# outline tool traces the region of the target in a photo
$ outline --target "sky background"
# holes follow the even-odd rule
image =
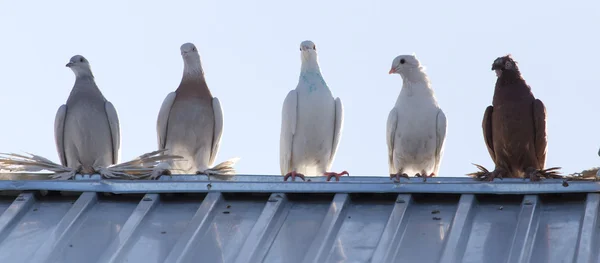
[[[73,55],[81,54],[89,60],[99,88],[116,107],[121,122],[122,162],[156,149],[156,117],[166,94],[176,89],[181,79],[183,64],[179,49],[184,42],[193,42],[199,50],[208,85],[213,95],[221,101],[225,118],[224,131],[217,163],[236,156],[242,157],[236,167],[240,174],[279,174],[279,142],[282,104],[286,94],[297,86],[300,66],[299,43],[305,39],[316,42],[322,73],[334,95],[341,98],[345,109],[345,121],[342,137],[332,169],[336,171],[347,170],[352,175],[387,175],[386,121],[400,91],[402,83],[400,75],[387,75],[394,57],[415,52],[430,77],[437,99],[448,119],[446,147],[439,176],[461,176],[474,170],[472,162],[494,168],[482,136],[481,123],[485,108],[491,103],[496,78],[490,67],[494,59],[508,53],[512,54],[536,97],[545,103],[548,115],[548,143],[547,166],[562,166],[564,172],[571,173],[600,164],[598,155],[600,122],[596,122],[600,57],[599,48],[600,2],[596,1],[440,1],[321,1],[313,0],[293,1],[140,1],[115,0],[93,1],[18,1],[0,0],[0,109],[2,113],[0,152],[32,152],[58,162],[53,133],[54,118],[58,107],[65,103],[74,82],[74,74],[65,65]]]

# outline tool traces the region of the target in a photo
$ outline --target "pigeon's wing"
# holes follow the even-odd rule
[[[166,144],[167,132],[168,120],[172,106],[175,100],[176,96],[176,92],[170,92],[164,100],[159,111],[157,122],[157,133],[158,149],[163,150]]]
[[[340,141],[343,128],[343,122],[344,118],[343,111],[343,105],[340,98],[336,98],[335,103],[335,118],[332,147],[329,162],[327,169],[329,169],[334,160],[337,149]]]
[[[285,99],[283,104],[282,115],[282,120],[280,140],[280,167],[282,175],[288,173],[291,168],[291,164],[293,148],[293,138],[296,131],[298,106],[297,95],[296,90],[291,90],[288,94]]]
[[[493,146],[492,122],[492,120],[493,106],[488,106],[485,111],[483,120],[482,124],[484,139],[489,153],[494,163],[496,162],[495,157],[495,152]]]
[[[398,116],[396,108],[394,107],[390,112],[388,116],[387,122],[386,137],[388,149],[388,154],[389,170],[390,174],[394,174],[398,172],[395,168],[394,165],[393,155],[394,149],[394,142],[396,131],[398,120]]]
[[[546,110],[544,105],[540,99],[536,99],[533,104],[534,135],[535,140],[534,144],[535,146],[535,150],[538,161],[539,169],[543,169],[545,166],[547,147],[546,119]]]
[[[437,176],[439,169],[440,164],[443,156],[445,142],[447,127],[447,120],[445,115],[443,111],[439,108],[436,119],[437,123],[436,124],[436,146],[435,159],[436,157],[435,163],[434,172]]]
[[[60,161],[63,166],[67,166],[66,155],[64,144],[64,131],[65,121],[67,110],[67,105],[65,104],[60,106],[56,114],[54,128],[55,137],[55,141]]]
[[[222,134],[223,130],[223,126],[224,122],[222,109],[218,98],[214,97],[212,101],[212,105],[214,114],[214,118],[215,124],[214,122],[213,138],[212,145],[209,162],[209,166],[213,164],[216,158],[219,148]]]
[[[111,136],[112,140],[113,158],[113,164],[117,164],[120,159],[120,146],[121,142],[120,133],[120,126],[117,112],[115,108],[111,102],[107,101],[105,103],[105,109],[108,119]]]

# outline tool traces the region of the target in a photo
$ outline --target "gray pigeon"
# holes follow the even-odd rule
[[[120,129],[117,111],[111,103],[103,95],[96,84],[88,60],[79,54],[72,57],[66,67],[71,68],[76,77],[75,83],[66,103],[58,109],[55,120],[55,139],[59,157],[62,165],[74,169],[81,174],[93,174],[98,172],[102,175],[101,169],[119,162],[120,154]]]
[[[238,158],[233,158],[211,168],[216,159],[223,130],[223,113],[218,98],[212,96],[206,82],[198,51],[193,43],[185,43],[180,48],[184,63],[184,70],[181,82],[177,90],[168,94],[161,107],[157,121],[158,149],[166,149],[168,154],[182,156],[185,161],[171,162],[167,164],[170,169],[178,170],[183,174],[231,175],[235,172],[233,166]]]
[[[398,74],[402,76],[403,85],[395,105],[389,114],[387,122],[387,139],[390,176],[398,180],[402,177],[408,178],[408,174],[413,174],[425,181],[427,177],[432,177],[438,174],[440,163],[443,155],[447,123],[445,115],[439,106],[432,90],[429,79],[420,63],[414,55],[400,55],[394,59],[389,74]]]
[[[344,171],[340,173],[328,172],[332,164],[341,136],[343,124],[343,108],[341,100],[333,97],[332,93],[323,78],[318,63],[316,47],[312,41],[303,41],[300,46],[301,60],[301,69],[299,82],[295,90],[290,91],[284,101],[282,113],[282,121],[280,143],[280,167],[285,182],[290,176],[294,181],[296,176],[304,179],[306,173],[323,175],[327,176],[327,182],[334,176],[338,182],[340,177],[348,172]]]

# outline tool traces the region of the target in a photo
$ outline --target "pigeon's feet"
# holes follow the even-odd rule
[[[74,179],[78,173],[79,174],[80,174],[81,168],[77,168],[79,169],[75,169],[69,172],[57,173],[54,174],[49,176],[51,179],[64,180]]]
[[[171,168],[171,167],[168,163],[164,162],[161,162],[155,166],[150,174],[150,175],[149,179],[152,180],[158,179],[160,177],[164,175],[172,175]]]
[[[113,172],[108,169],[104,168],[106,169],[99,168],[101,169],[95,169],[94,172],[88,174],[90,175],[90,176],[97,173],[98,174],[103,178],[110,179],[114,179],[119,178],[118,176],[113,173]]]
[[[558,170],[562,168],[560,167],[554,167],[546,169],[536,169],[532,167],[530,167],[525,170],[525,177],[530,179],[530,181],[539,181],[542,179],[540,178],[549,179],[559,179],[564,178],[559,174]]]
[[[498,170],[493,170],[495,171],[485,173],[480,176],[479,179],[483,181],[492,181],[496,178],[498,178],[502,180],[504,176],[503,173]]]
[[[338,181],[339,181],[341,176],[346,175],[350,176],[348,175],[350,174],[346,171],[342,171],[341,173],[329,172],[325,172],[324,175],[328,178],[325,180],[330,181],[332,177],[335,177],[337,182]]]
[[[295,178],[298,177],[305,181],[305,176],[303,174],[293,171],[289,173],[287,173],[284,177],[284,181],[288,181],[286,180],[291,177],[293,182],[294,180],[295,182]]]
[[[505,174],[504,170],[497,168],[494,171],[490,172],[489,170],[482,166],[477,164],[474,164],[480,171],[468,174],[467,175],[475,178],[482,181],[492,181],[496,178],[503,179],[503,178]]]
[[[402,177],[405,178],[409,180],[409,176],[401,170],[395,174],[390,174],[390,178],[393,179],[394,179],[395,182],[400,182],[400,178]]]
[[[172,175],[172,172],[168,169],[154,169],[151,174],[150,176],[150,180],[155,180],[159,178],[164,175]]]
[[[422,177],[423,178],[423,182],[426,182],[428,177],[435,177],[435,173],[431,173],[430,175],[426,175],[428,174],[424,171],[421,172],[423,173],[418,173],[414,176],[418,177]]]

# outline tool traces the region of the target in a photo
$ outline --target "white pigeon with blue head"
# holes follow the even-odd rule
[[[301,65],[299,81],[296,89],[290,91],[284,100],[282,112],[282,120],[280,140],[280,163],[281,173],[284,177],[284,181],[291,177],[293,181],[298,177],[305,181],[304,175],[325,175],[328,181],[334,176],[337,182],[343,174],[349,175],[347,171],[339,173],[329,171],[335,156],[342,133],[343,121],[343,106],[340,98],[334,98],[322,75],[318,61],[316,46],[313,42],[307,40],[300,44]]]
[[[181,174],[200,174],[220,176],[225,176],[221,179],[230,179],[235,173],[233,166],[239,159],[234,157],[211,168],[218,154],[222,135],[224,123],[223,113],[219,99],[213,96],[207,85],[198,50],[193,43],[185,43],[179,47],[184,64],[183,75],[178,88],[167,95],[160,109],[157,120],[157,130],[158,148],[166,150],[164,153],[183,157],[183,161],[174,161],[165,162],[158,166],[153,177],[157,177],[163,174],[170,174],[172,170],[177,170]]]
[[[102,176],[104,168],[119,162],[121,141],[119,119],[114,105],[105,98],[96,84],[89,62],[86,58],[80,55],[74,55],[66,66],[74,72],[76,78],[74,85],[66,103],[59,107],[55,119],[55,141],[59,157],[62,165],[74,169],[81,174],[93,174],[99,172]]]
[[[403,79],[402,89],[394,107],[390,112],[388,117],[386,138],[388,147],[388,158],[390,177],[399,181],[401,177],[408,178],[409,174],[422,177],[425,182],[428,177],[432,177],[438,174],[441,161],[443,155],[446,136],[447,123],[446,116],[438,104],[431,86],[430,81],[421,64],[414,54],[397,56],[393,61],[389,74],[399,74]]]

